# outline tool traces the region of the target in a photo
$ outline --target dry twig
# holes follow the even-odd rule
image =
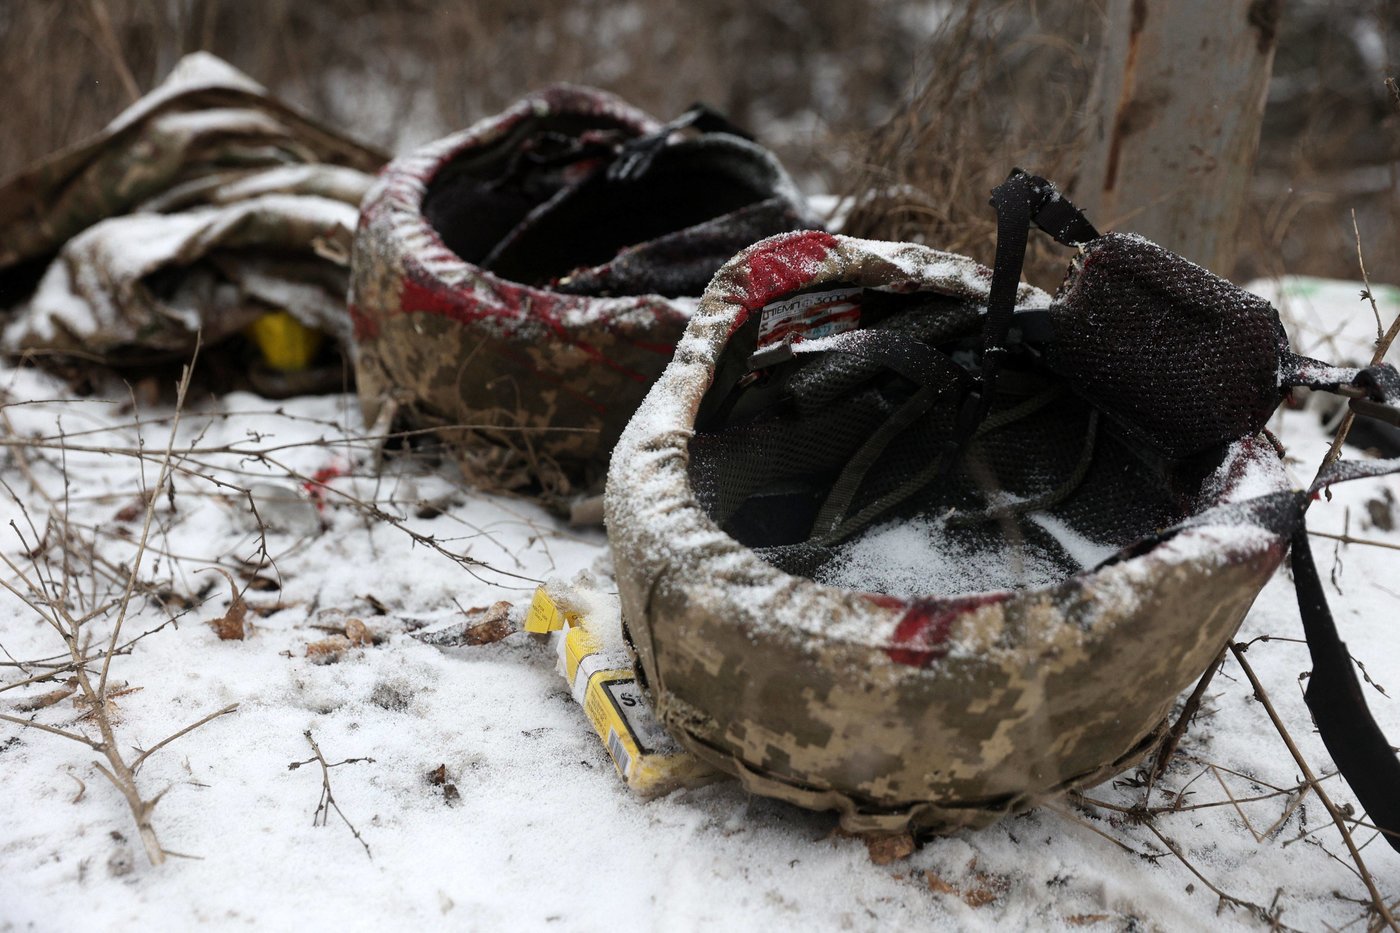
[[[333,809],[365,850],[367,857],[372,858],[371,850],[359,831],[346,816],[334,799],[329,778],[329,769],[343,765],[362,762],[373,763],[375,759],[366,757],[350,758],[334,763],[327,762],[309,729],[303,733],[313,751],[313,757],[305,760],[289,763],[288,770],[295,770],[314,761],[319,764],[322,777],[322,790],[313,818],[313,826],[326,826],[329,812]]]
[[[1249,680],[1255,696],[1259,700],[1301,771],[1308,786],[1318,797],[1339,831],[1371,899],[1372,908],[1380,919],[1392,930],[1400,933],[1400,929],[1385,900],[1377,889],[1374,878],[1366,866],[1344,818],[1314,774],[1273,705],[1264,687],[1246,659],[1244,650],[1238,645],[1232,643],[1231,651]]]
[[[0,560],[14,573],[16,584],[0,579],[0,586],[17,597],[57,633],[67,649],[67,660],[44,677],[71,672],[78,700],[90,710],[82,719],[96,724],[99,738],[0,713],[0,720],[75,741],[103,757],[93,765],[109,780],[127,802],[150,862],[157,865],[174,853],[161,846],[150,817],[165,791],[148,798],[143,795],[136,780],[137,770],[153,753],[212,720],[234,711],[238,704],[230,704],[163,739],[128,762],[115,733],[111,700],[122,691],[113,690],[109,678],[112,659],[146,634],[121,645],[120,636],[140,574],[159,493],[171,477],[174,442],[195,361],[185,368],[177,393],[177,408],[156,486],[147,499],[145,522],[136,555],[124,579],[122,597],[81,614],[74,614],[69,598],[73,573],[70,557],[72,531],[69,527],[66,470],[63,509],[55,518],[60,525],[58,539],[63,545],[63,575],[60,581],[47,564],[47,533],[41,536],[22,500],[10,490],[29,527],[33,542],[12,522],[12,526],[31,564],[31,573],[1,553]],[[95,655],[89,650],[87,624],[115,609],[118,613],[104,651]],[[100,662],[100,672],[95,678],[89,666]],[[24,683],[43,678],[29,677]]]
[[[1379,365],[1384,359],[1392,344],[1400,333],[1400,316],[1399,314],[1384,333],[1380,333],[1380,318],[1362,256],[1359,230],[1357,230],[1356,239],[1358,261],[1365,289],[1362,296],[1370,301],[1372,309],[1376,316],[1378,329],[1378,337],[1370,365]],[[1322,471],[1340,458],[1342,447],[1355,421],[1355,412],[1348,410],[1339,425],[1331,445],[1318,471],[1320,476]],[[1355,218],[1353,212],[1353,223],[1355,228]]]

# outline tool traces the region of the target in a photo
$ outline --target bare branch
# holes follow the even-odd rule
[[[82,735],[53,727],[34,721],[12,716],[5,714],[0,714],[0,721],[4,721],[25,727],[35,729],[83,744],[96,751],[101,752],[105,750],[102,745]]]
[[[192,723],[157,743],[149,749],[142,751],[130,766],[133,773],[139,770],[144,761],[158,750],[215,719],[234,712],[238,707],[239,703],[233,703]]]
[[[364,849],[367,855],[372,861],[372,854],[370,848],[358,830],[345,815],[334,798],[329,780],[329,769],[335,766],[363,761],[372,762],[371,758],[362,758],[346,759],[333,765],[328,764],[309,729],[303,733],[313,751],[314,759],[291,763],[288,770],[293,770],[314,760],[319,764],[322,776],[322,786],[321,795],[313,817],[313,826],[327,826],[327,819],[330,809],[334,810]]]
[[[199,336],[190,362],[184,369],[177,391],[175,417],[173,418],[165,455],[156,485],[152,490],[147,507],[140,539],[116,621],[111,634],[99,678],[98,691],[99,696],[103,695],[107,683],[110,665],[129,606],[131,596],[144,554],[160,490],[168,480],[172,453],[192,375],[199,351]]]

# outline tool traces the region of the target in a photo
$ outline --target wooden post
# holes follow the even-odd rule
[[[1102,61],[1089,106],[1086,157],[1075,189],[1069,193],[1100,228],[1135,231],[1225,276],[1234,264],[1237,232],[1248,192],[1275,47],[1281,0],[1108,0]]]

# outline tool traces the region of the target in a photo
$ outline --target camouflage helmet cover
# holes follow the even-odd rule
[[[357,380],[367,420],[375,421],[389,402],[402,422],[435,429],[455,449],[468,479],[483,488],[538,494],[548,504],[561,505],[580,492],[599,491],[611,446],[653,380],[665,366],[694,306],[694,299],[647,294],[567,293],[555,283],[525,284],[497,274],[454,252],[424,209],[437,181],[478,160],[508,157],[531,132],[562,126],[577,136],[580,123],[635,138],[660,131],[660,123],[606,92],[559,84],[529,96],[502,113],[390,163],[364,202],[354,248],[350,308],[355,330]],[[733,139],[768,176],[776,199],[742,246],[771,233],[811,225],[795,189],[777,161],[758,145]],[[489,224],[492,218],[468,215],[465,224]],[[586,224],[574,237],[585,242],[592,235]],[[590,281],[606,282],[607,275],[593,275]]]
[[[1239,440],[1203,485],[1193,516],[1175,532],[1048,586],[909,599],[827,585],[784,572],[722,530],[698,500],[689,468],[696,416],[726,346],[743,323],[776,299],[825,282],[896,293],[934,292],[985,305],[991,272],[968,259],[924,248],[811,233],[772,237],[737,256],[717,274],[669,365],[624,433],[613,458],[605,503],[623,616],[640,674],[664,724],[692,751],[740,778],[750,790],[812,808],[837,810],[849,830],[945,829],[981,825],[1127,768],[1149,749],[1174,700],[1216,657],[1285,553],[1287,537],[1280,530],[1232,513],[1230,503],[1296,499],[1272,446],[1258,436]],[[1023,284],[1017,301],[1043,307],[1048,296]]]

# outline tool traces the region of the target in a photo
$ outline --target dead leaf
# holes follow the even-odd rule
[[[146,514],[146,509],[151,503],[151,495],[140,495],[117,510],[115,516],[111,516],[113,521],[123,521],[123,523],[131,523]]]
[[[1383,490],[1383,496],[1367,500],[1365,506],[1370,526],[1383,531],[1393,531],[1395,527],[1395,497],[1388,488]]]
[[[442,787],[444,798],[449,805],[453,804],[460,800],[460,794],[454,783],[449,781],[445,762],[429,772],[426,776],[428,783],[434,786]]]
[[[912,835],[907,833],[892,835],[879,835],[869,834],[864,837],[871,861],[876,865],[884,866],[908,858],[914,851],[915,847]]]
[[[229,583],[231,594],[231,602],[228,609],[223,615],[209,621],[209,624],[220,640],[245,640],[251,626],[244,623],[248,609],[231,574],[220,568],[206,568],[215,571],[224,576]]]
[[[373,633],[361,619],[351,618],[345,622],[345,636],[351,646],[360,647],[374,644],[375,640]]]
[[[344,635],[333,635],[325,639],[308,644],[306,648],[306,657],[318,664],[329,664],[338,662],[346,651],[351,648],[351,641]]]
[[[1010,888],[1009,878],[980,872],[975,872],[973,878],[973,883],[965,887],[962,894],[962,899],[970,906],[975,908],[985,906],[999,900]]]
[[[467,618],[463,622],[443,630],[413,635],[420,641],[441,648],[476,646],[494,643],[518,631],[511,619],[512,604],[508,601],[500,601],[488,607],[476,607],[463,611]]]
[[[1066,919],[1068,923],[1078,926],[1086,926],[1108,921],[1112,919],[1112,915],[1106,914],[1081,914],[1067,917]]]
[[[276,579],[256,573],[245,574],[248,589],[261,592],[278,591],[281,589],[281,585]]]
[[[480,645],[496,642],[517,631],[510,621],[511,603],[507,601],[499,601],[487,609],[478,620],[462,631],[463,643],[469,645]]]
[[[980,872],[974,872],[971,881],[962,887],[949,883],[932,871],[925,871],[925,880],[930,890],[935,893],[956,896],[963,900],[970,907],[979,908],[995,902],[1009,890],[1009,878]]]
[[[143,687],[130,687],[125,683],[108,688],[103,705],[105,715],[112,724],[120,721],[120,711],[115,702],[116,699],[141,691]],[[97,705],[90,701],[88,697],[82,694],[73,695],[72,703],[75,708],[87,707],[86,711],[76,721],[83,722],[93,719],[98,713]]]
[[[934,872],[929,871],[925,873],[925,879],[931,891],[941,894],[958,895],[959,893],[958,889],[944,880]]]

